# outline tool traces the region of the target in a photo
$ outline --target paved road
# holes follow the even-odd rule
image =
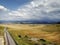
[[[16,44],[11,36],[7,30],[7,28],[5,26],[4,33],[6,44],[7,45],[16,45]]]

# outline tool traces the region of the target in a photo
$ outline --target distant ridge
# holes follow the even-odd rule
[[[48,21],[42,21],[36,20],[32,20],[20,21],[4,21],[0,20],[0,24],[9,23],[20,24],[60,24],[60,22],[56,21],[58,22]]]

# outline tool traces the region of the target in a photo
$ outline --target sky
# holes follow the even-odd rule
[[[42,21],[40,20],[47,21],[60,21],[60,0],[0,0],[0,20],[37,20]]]

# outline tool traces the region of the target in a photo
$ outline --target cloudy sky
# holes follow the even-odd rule
[[[40,20],[46,21],[44,20],[48,21],[50,20],[51,21],[60,21],[60,0],[0,0],[0,20],[39,20],[42,21]]]

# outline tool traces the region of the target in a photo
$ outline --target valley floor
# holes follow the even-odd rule
[[[40,45],[41,43],[45,44],[44,43],[48,45],[51,44],[52,45],[56,44],[54,45],[60,45],[60,24],[10,24],[4,25],[6,24],[0,24],[0,26],[7,27],[7,30],[11,35],[15,42],[19,45],[21,44],[22,45],[36,45],[34,44]],[[42,40],[41,39],[46,41],[44,42],[45,41],[40,41]]]

